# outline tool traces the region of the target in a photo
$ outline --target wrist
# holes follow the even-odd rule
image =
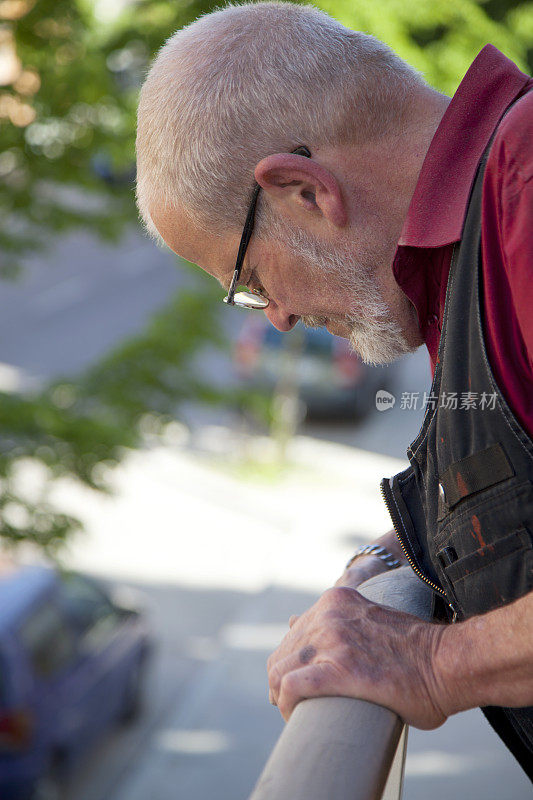
[[[348,562],[345,569],[349,569],[356,561],[365,556],[372,555],[383,563],[384,566],[388,569],[395,569],[401,566],[402,561],[398,558],[387,548],[382,544],[378,542],[376,542],[369,544],[360,546]]]
[[[350,567],[346,567],[343,574],[335,585],[338,586],[350,586],[354,588],[358,586],[362,583],[388,570],[383,561],[370,554],[366,554],[357,558]]]
[[[440,629],[437,638],[437,644],[434,651],[434,672],[440,704],[447,716],[473,708],[489,704],[490,700],[487,695],[487,685],[481,678],[476,660],[471,633],[471,620],[453,625],[444,624],[436,626]]]

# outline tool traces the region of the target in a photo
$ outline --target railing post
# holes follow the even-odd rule
[[[397,800],[401,794],[405,753],[405,741],[399,742],[405,726],[395,713],[383,707],[363,700],[338,697],[325,697],[306,700],[298,704],[277,743],[249,800],[383,800]],[[362,584],[358,591],[370,600],[430,620],[433,612],[433,593],[407,566],[384,573]]]

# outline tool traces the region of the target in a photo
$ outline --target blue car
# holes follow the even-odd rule
[[[131,720],[139,711],[146,664],[152,646],[145,618],[139,609],[120,606],[96,581],[76,573],[63,573],[48,567],[11,567],[3,571],[0,564],[0,799],[5,800],[38,800],[45,797],[59,797],[62,780],[72,765],[113,722]]]

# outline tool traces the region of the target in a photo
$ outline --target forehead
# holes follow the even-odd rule
[[[233,272],[239,238],[238,233],[221,236],[208,234],[192,222],[190,217],[182,211],[174,209],[151,208],[150,215],[155,226],[168,247],[181,257],[197,265],[227,287]]]

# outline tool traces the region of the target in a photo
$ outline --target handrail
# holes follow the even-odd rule
[[[407,728],[396,714],[387,708],[363,700],[340,697],[323,697],[303,701],[297,705],[282,733],[251,795],[248,800],[399,800],[402,789]],[[430,620],[433,609],[433,592],[406,566],[377,576],[361,585],[358,590],[370,600]]]

